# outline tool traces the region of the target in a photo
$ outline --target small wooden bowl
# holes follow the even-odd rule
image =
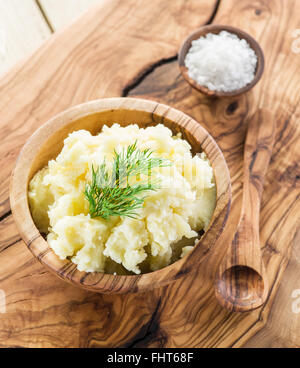
[[[215,243],[223,229],[226,222],[231,200],[231,190],[229,172],[224,158],[215,141],[201,125],[183,113],[167,106],[155,102],[138,99],[126,98],[113,98],[89,102],[72,108],[57,115],[37,130],[26,143],[19,156],[11,178],[10,198],[13,215],[19,231],[23,239],[34,256],[44,265],[62,279],[75,285],[91,291],[103,293],[122,293],[142,291],[165,285],[185,275],[197,267]],[[142,127],[151,126],[161,123],[170,128],[175,134],[181,132],[184,138],[190,142],[194,152],[205,151],[214,169],[217,191],[217,198],[216,207],[209,228],[193,251],[187,256],[169,266],[157,271],[145,274],[131,276],[117,276],[109,274],[80,272],[70,260],[61,260],[57,257],[36,227],[32,219],[28,203],[28,183],[37,171],[47,165],[49,160],[56,158],[63,146],[63,141],[71,132],[81,129],[89,130],[93,134],[98,133],[104,124],[111,125],[118,122],[122,127],[134,123]]]
[[[216,25],[212,25],[204,26],[198,29],[188,36],[183,43],[180,49],[178,59],[180,70],[183,76],[186,80],[192,87],[198,91],[210,96],[216,96],[220,97],[229,96],[235,96],[239,95],[248,91],[256,85],[260,79],[262,75],[264,68],[264,57],[263,52],[260,46],[256,40],[251,36],[245,32],[237,28],[225,25]],[[200,85],[195,81],[189,77],[187,68],[185,65],[185,59],[188,52],[191,46],[192,41],[204,36],[209,33],[218,34],[223,30],[237,35],[241,39],[245,39],[256,54],[257,58],[257,65],[255,74],[254,78],[251,83],[240,89],[229,92],[213,91],[204,86]]]

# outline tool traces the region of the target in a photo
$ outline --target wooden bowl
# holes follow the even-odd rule
[[[198,29],[188,36],[184,41],[180,49],[178,59],[180,69],[181,73],[186,80],[192,87],[198,91],[210,96],[216,96],[220,97],[229,96],[235,96],[239,95],[248,91],[256,85],[260,79],[262,75],[264,68],[264,57],[263,52],[260,46],[256,40],[251,36],[245,32],[237,28],[225,25],[216,25],[212,25],[204,26]],[[251,83],[240,89],[229,92],[213,91],[204,86],[200,85],[195,81],[189,77],[187,68],[185,65],[185,59],[188,52],[191,46],[192,41],[204,36],[209,33],[218,34],[224,30],[237,35],[241,39],[245,39],[256,54],[257,58],[257,65],[255,74],[254,78]]]
[[[10,198],[13,215],[19,231],[23,239],[34,256],[44,265],[62,279],[75,285],[91,291],[103,293],[122,293],[142,291],[165,285],[185,275],[192,270],[197,268],[204,257],[213,246],[224,228],[227,219],[231,198],[231,189],[229,173],[225,160],[215,141],[201,125],[185,114],[168,106],[146,100],[127,98],[112,98],[88,102],[65,111],[50,120],[36,131],[26,143],[19,156],[11,178]],[[93,134],[98,133],[104,124],[112,125],[114,122],[124,126],[135,123],[142,127],[151,126],[161,123],[168,127],[175,133],[182,132],[183,138],[189,141],[192,146],[194,152],[205,151],[214,170],[217,190],[217,198],[216,207],[209,228],[193,251],[187,256],[169,266],[157,271],[145,274],[129,276],[118,276],[96,272],[92,273],[80,272],[70,260],[61,260],[57,257],[36,227],[32,219],[27,199],[29,182],[36,172],[47,165],[48,161],[57,157],[63,146],[63,141],[71,132],[81,129],[89,130]]]

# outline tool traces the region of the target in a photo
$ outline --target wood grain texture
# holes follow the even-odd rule
[[[2,217],[7,224],[8,234],[1,232],[1,250],[3,240],[6,245],[0,253],[0,288],[6,291],[8,303],[7,313],[0,316],[0,346],[36,346],[99,347],[103,346],[226,347],[299,347],[300,315],[292,312],[292,291],[300,288],[299,280],[300,258],[299,251],[300,175],[298,142],[300,138],[299,115],[300,83],[299,79],[300,55],[292,52],[293,31],[300,28],[298,17],[298,0],[275,0],[271,2],[260,0],[221,0],[214,22],[239,26],[259,41],[265,53],[266,67],[263,78],[251,92],[238,98],[210,99],[197,93],[181,78],[177,63],[169,63],[156,68],[130,93],[163,102],[184,111],[203,124],[219,143],[230,167],[233,189],[233,205],[229,221],[237,226],[241,205],[243,145],[248,120],[258,108],[268,108],[274,113],[277,125],[276,140],[262,198],[261,210],[260,237],[271,291],[265,307],[244,315],[227,312],[220,307],[215,299],[213,285],[217,269],[233,234],[224,233],[217,246],[217,251],[192,275],[151,293],[131,295],[101,295],[79,290],[58,280],[41,266],[31,255],[22,241],[17,241],[18,234],[9,212],[8,199],[8,178],[18,151],[32,131],[56,113],[71,105],[95,98],[122,94],[124,86],[130,86],[161,60],[175,55],[181,41],[194,29],[205,23],[212,13],[212,1],[176,1],[168,2],[168,10],[155,3],[159,10],[144,6],[145,16],[141,18],[141,9],[137,18],[130,16],[119,22],[123,42],[127,45],[137,44],[139,52],[135,57],[136,48],[129,47],[130,52],[114,57],[107,52],[107,62],[99,46],[90,51],[91,47],[97,44],[96,37],[103,33],[97,20],[102,15],[91,15],[80,21],[74,31],[65,31],[58,46],[53,38],[30,62],[1,81],[1,135],[4,139],[1,148],[0,197]],[[115,18],[124,14],[126,1],[122,1],[106,32],[114,31]],[[155,33],[147,32],[153,28],[147,18],[162,27],[163,40]],[[112,63],[120,59],[124,61],[123,74]],[[157,15],[164,10],[169,13],[161,20]],[[67,43],[71,38],[74,42],[72,47]],[[138,36],[133,32],[137,27],[139,31]]]
[[[74,21],[85,12],[94,5],[99,3],[103,0],[42,0],[38,0],[38,4],[39,3],[47,19],[54,31],[56,31],[66,26],[70,23]]]
[[[22,237],[29,249],[37,258],[40,262],[62,279],[72,284],[91,291],[111,294],[132,292],[149,291],[156,287],[164,286],[181,278],[200,266],[206,256],[213,251],[214,245],[222,232],[227,221],[231,198],[231,186],[228,168],[221,152],[215,141],[200,124],[183,113],[168,106],[146,100],[130,98],[112,98],[98,100],[79,105],[63,112],[50,120],[34,133],[22,149],[13,172],[11,181],[10,200],[12,212],[17,226]],[[79,272],[75,264],[68,259],[62,260],[57,257],[36,227],[32,219],[28,203],[28,186],[30,181],[37,172],[47,165],[49,161],[55,159],[63,147],[63,141],[71,132],[81,129],[88,130],[94,135],[100,132],[104,124],[110,126],[115,123],[125,127],[131,124],[137,124],[142,128],[163,124],[173,131],[174,135],[181,133],[183,138],[189,142],[194,154],[205,152],[213,169],[216,186],[216,205],[208,229],[190,254],[169,266],[157,271],[139,275],[120,276],[111,274]]]
[[[17,62],[34,51],[39,46],[50,36],[51,32],[48,27],[39,11],[38,7],[35,0],[12,0],[8,1],[4,0],[0,0],[0,75],[6,71]]]

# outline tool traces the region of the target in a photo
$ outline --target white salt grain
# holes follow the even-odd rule
[[[244,87],[254,79],[257,62],[257,56],[246,40],[239,39],[237,35],[222,30],[219,34],[214,34],[210,33],[196,40],[192,41],[192,45],[187,54],[185,60],[185,64],[188,69],[188,75],[200,85],[204,86],[213,91],[217,91],[230,92]]]

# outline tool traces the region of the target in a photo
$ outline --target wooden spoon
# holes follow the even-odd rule
[[[215,288],[216,296],[221,305],[231,311],[241,312],[250,311],[259,307],[265,302],[268,294],[268,282],[262,258],[259,235],[259,224],[260,204],[264,178],[270,161],[275,135],[275,120],[270,112],[266,110],[259,110],[249,122],[248,130],[245,144],[244,153],[243,194],[241,213],[238,226],[231,244],[219,268],[216,279]]]

